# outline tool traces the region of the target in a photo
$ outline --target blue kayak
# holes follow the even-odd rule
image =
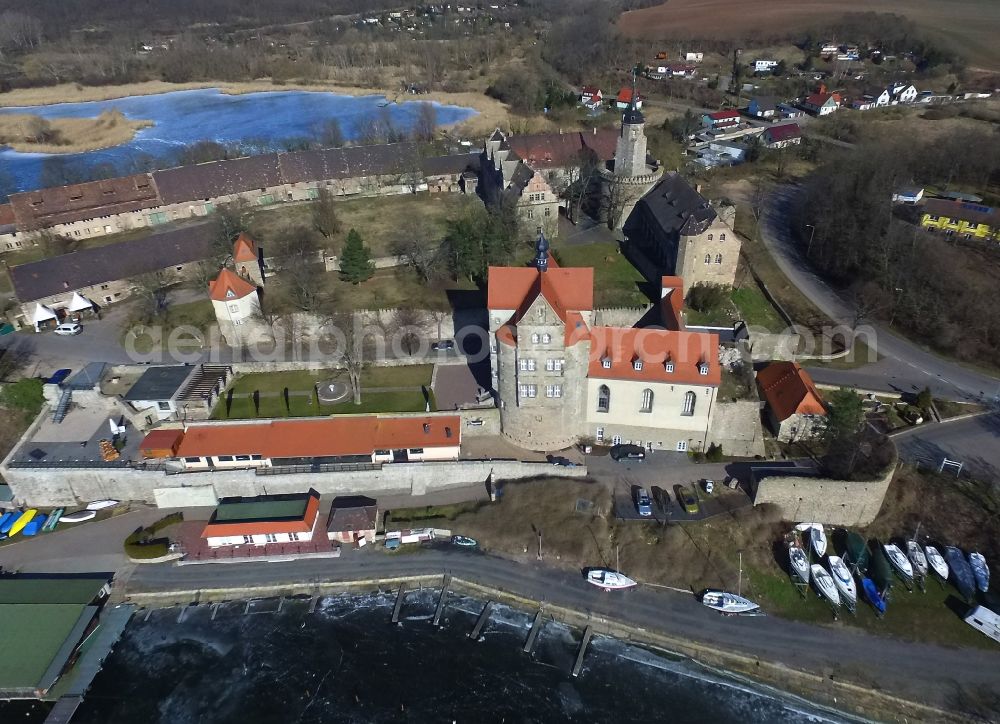
[[[12,527],[23,514],[22,512],[15,512],[17,511],[8,514],[10,517],[5,516],[6,520],[0,525],[0,534],[8,534]]]
[[[14,512],[8,512],[0,515],[0,529],[1,531],[10,519],[14,516]]]
[[[34,536],[38,534],[46,522],[47,516],[43,515],[37,515],[22,529],[22,535],[27,536]]]
[[[974,597],[976,589],[975,577],[972,569],[961,550],[953,546],[946,546],[945,551],[946,559],[950,569],[955,586],[963,597],[968,600]]]
[[[886,611],[886,602],[880,594],[876,585],[872,579],[865,577],[862,580],[862,588],[866,598],[876,611],[879,616],[883,615]]]

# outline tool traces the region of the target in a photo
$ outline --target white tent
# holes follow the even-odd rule
[[[93,304],[87,299],[77,292],[74,292],[67,309],[71,312],[76,312],[93,309]]]
[[[32,320],[37,332],[42,323],[52,320],[57,320],[58,318],[54,311],[48,307],[39,303],[38,303],[32,317]]]

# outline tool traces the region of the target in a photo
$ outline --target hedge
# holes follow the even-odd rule
[[[169,538],[154,538],[155,534],[166,527],[180,522],[184,519],[181,512],[168,515],[145,528],[138,528],[124,540],[124,551],[131,559],[152,559],[167,555],[169,551]]]

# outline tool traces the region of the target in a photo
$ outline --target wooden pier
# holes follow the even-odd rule
[[[575,677],[578,677],[583,665],[585,654],[590,642],[593,633],[592,626],[588,625],[585,630],[573,669],[571,674]]]
[[[393,612],[391,622],[394,624],[398,624],[400,618],[401,610],[405,596],[405,591],[406,589],[405,584],[401,584],[397,594],[397,596]]]
[[[313,614],[317,607],[320,598],[317,594],[311,597],[308,609],[308,613]]]
[[[214,621],[218,613],[219,607],[220,609],[221,604],[217,602],[217,603],[212,604],[211,615],[211,620]]]
[[[494,604],[492,600],[486,602],[486,604],[475,625],[469,636],[472,640],[479,640],[483,628],[488,621],[491,610]]]
[[[539,633],[541,628],[542,617],[543,611],[541,607],[537,610],[529,634],[523,647],[523,652],[531,655],[533,651]]]
[[[445,574],[442,587],[433,621],[433,626],[439,626],[449,588],[450,586],[451,578],[449,574]]]

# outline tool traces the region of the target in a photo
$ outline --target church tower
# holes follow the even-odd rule
[[[644,117],[638,106],[638,93],[636,83],[636,69],[633,69],[630,104],[624,113],[619,137],[617,143],[614,161],[614,175],[630,178],[649,175],[649,171],[646,164],[647,142],[644,132]]]

